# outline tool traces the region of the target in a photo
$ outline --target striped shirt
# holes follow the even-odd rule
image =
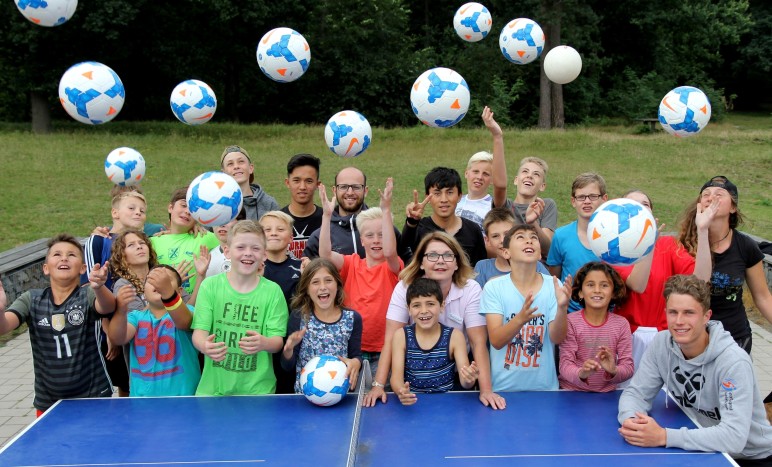
[[[440,337],[433,347],[427,350],[422,349],[416,339],[415,324],[403,327],[406,337],[405,381],[409,383],[411,391],[422,393],[447,392],[453,388],[456,362],[450,358],[450,342],[453,328],[440,323],[441,329]]]
[[[35,408],[45,411],[59,399],[112,396],[112,385],[107,374],[104,360],[100,351],[101,335],[101,317],[95,309],[95,295],[91,287],[77,287],[61,305],[55,305],[50,287],[45,289],[33,289],[22,294],[8,309],[18,316],[20,322],[28,325],[32,350],[35,379],[35,396],[33,404]]]

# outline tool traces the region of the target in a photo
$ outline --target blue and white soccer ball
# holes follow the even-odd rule
[[[209,85],[199,80],[191,79],[180,83],[172,90],[170,101],[171,108],[177,119],[186,124],[191,125],[199,125],[207,122],[213,117],[217,107],[217,102],[215,94]]]
[[[218,226],[226,224],[236,217],[240,211],[243,203],[241,190],[238,183],[234,178],[222,172],[212,171],[200,175],[193,180],[188,189],[186,196],[189,212],[194,219],[205,226]]]
[[[463,5],[458,9],[454,17],[454,27],[456,32],[460,38],[468,42],[477,42],[488,36],[492,26],[492,17],[490,12],[484,5],[475,2],[471,2]]]
[[[142,155],[134,149],[126,147],[119,147],[109,153],[105,161],[105,172],[109,180],[116,185],[127,186],[138,185],[145,176],[146,166],[145,161]]]
[[[470,100],[470,91],[468,85],[461,75],[451,69],[438,67],[426,71],[417,78],[412,87],[410,99],[413,112],[423,123],[429,126],[443,128],[453,126],[462,120],[468,111]]]
[[[334,153],[341,157],[356,157],[362,154],[369,146],[372,140],[372,132],[371,127],[367,119],[361,114],[355,111],[349,110],[344,110],[333,115],[328,121],[325,128],[325,140],[330,150]]]
[[[40,26],[49,27],[59,26],[67,21],[73,16],[78,4],[78,0],[14,0],[17,7],[24,17],[30,21]]]
[[[545,36],[542,29],[539,24],[532,20],[527,18],[518,18],[509,22],[502,30],[499,40],[500,49],[505,58],[516,64],[528,64],[539,58],[544,48],[545,40]]]
[[[670,91],[662,100],[659,106],[658,117],[660,124],[668,133],[680,137],[688,137],[697,134],[708,124],[711,116],[711,105],[709,99],[700,89],[690,86],[681,86]]]
[[[341,401],[348,391],[349,387],[349,380],[346,376],[347,367],[344,362],[334,356],[328,355],[321,355],[313,358],[302,368],[300,378],[300,384],[306,398],[317,406],[332,406]]]
[[[262,72],[272,80],[283,83],[295,81],[305,73],[310,63],[311,57],[309,45],[303,36],[290,28],[280,27],[267,32],[258,43],[256,54],[258,64]]]
[[[604,261],[612,265],[630,265],[637,262],[652,251],[657,237],[657,228],[656,221],[650,210],[636,201],[623,198],[606,201],[595,211],[590,219],[587,230],[587,237],[592,251]]]
[[[58,90],[60,101],[66,112],[73,118],[82,123],[94,125],[108,122],[117,116],[124,104],[125,92],[123,84],[119,77],[109,66],[96,62],[83,62],[72,66],[64,73],[60,81]]]

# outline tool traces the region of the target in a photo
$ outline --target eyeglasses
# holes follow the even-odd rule
[[[574,199],[580,202],[583,202],[589,198],[590,201],[596,201],[602,197],[602,195],[598,194],[592,194],[588,195],[582,195],[574,196]]]
[[[455,256],[452,252],[447,252],[442,254],[432,252],[423,255],[428,261],[433,262],[437,262],[441,258],[446,262],[454,261]]]
[[[350,188],[354,192],[361,192],[365,189],[365,185],[359,184],[339,184],[335,186],[338,191],[347,192]]]

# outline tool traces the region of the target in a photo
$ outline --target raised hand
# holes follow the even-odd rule
[[[558,306],[567,307],[569,303],[571,295],[572,285],[572,279],[571,275],[568,275],[565,280],[561,288],[559,281],[557,277],[553,276],[553,280],[554,284],[556,297]]]
[[[109,268],[109,262],[105,262],[104,265],[100,265],[99,263],[95,264],[91,271],[89,275],[89,283],[92,289],[97,289],[103,286],[106,282],[108,276]]]
[[[302,339],[306,332],[306,328],[304,328],[294,332],[287,336],[283,350],[286,358],[291,358],[294,348]]]
[[[211,333],[208,337],[204,346],[204,354],[206,355],[214,361],[218,362],[224,360],[227,354],[228,346],[223,342],[215,342],[215,335]]]
[[[334,201],[328,198],[325,185],[320,183],[318,188],[320,199],[321,204],[323,209],[323,214],[331,217],[335,207]]]
[[[110,238],[110,230],[108,227],[96,226],[90,235],[94,236],[98,236],[106,238]]]
[[[174,266],[181,278],[183,284],[184,283],[189,280],[192,276],[191,271],[193,271],[194,266],[194,262],[190,260],[184,260]]]
[[[531,307],[534,301],[534,296],[533,292],[529,292],[521,309],[517,314],[516,317],[520,320],[523,325],[528,322],[535,318],[541,317],[543,315],[541,313],[537,313],[539,307]]]
[[[707,230],[707,229],[714,218],[719,207],[719,203],[718,199],[714,199],[709,206],[703,208],[702,204],[700,203],[697,204],[697,211],[695,217],[695,223],[698,230]]]
[[[416,220],[420,220],[423,216],[423,212],[426,205],[429,201],[431,197],[431,194],[427,195],[423,202],[419,203],[418,198],[418,191],[413,189],[413,201],[408,204],[406,208],[406,217]]]
[[[211,256],[208,249],[205,245],[200,245],[199,255],[194,255],[193,261],[195,270],[199,280],[203,280],[205,277],[211,260]]]
[[[174,295],[175,289],[170,277],[165,270],[165,268],[156,268],[149,272],[146,281],[150,284],[158,291],[162,298],[170,298]]]
[[[128,306],[136,296],[136,291],[134,287],[130,285],[125,285],[119,289],[118,293],[116,296],[117,301],[116,310],[117,312],[128,313]]]
[[[390,210],[392,205],[393,183],[393,178],[389,177],[386,181],[386,184],[383,190],[377,189],[380,197],[380,208],[383,210]]]
[[[482,113],[482,118],[484,123],[494,137],[503,135],[501,128],[498,123],[494,119],[494,114],[488,106],[485,106]]]
[[[406,381],[403,388],[395,388],[395,392],[397,393],[399,399],[402,404],[407,406],[415,404],[417,401],[417,397],[414,393],[410,392],[409,383]]]
[[[538,197],[529,204],[526,210],[525,217],[525,222],[530,225],[538,221],[544,210],[545,204],[544,200]]]

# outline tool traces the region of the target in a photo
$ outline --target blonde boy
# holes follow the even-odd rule
[[[289,305],[300,277],[301,271],[301,260],[293,257],[289,253],[289,247],[293,240],[293,219],[288,213],[276,210],[268,212],[262,216],[259,222],[264,231],[266,239],[266,255],[265,266],[263,275],[280,286]]]
[[[345,299],[344,305],[359,312],[362,317],[363,325],[362,342],[361,347],[364,359],[369,360],[373,376],[376,370],[385,335],[386,315],[392,292],[399,280],[397,275],[404,266],[397,253],[397,244],[391,212],[392,200],[393,180],[389,178],[383,191],[379,190],[380,198],[380,208],[371,208],[361,212],[356,219],[357,226],[366,255],[365,259],[356,254],[342,255],[332,250],[330,231],[331,218],[334,208],[333,202],[328,199],[324,185],[319,188],[323,211],[322,225],[319,238],[319,249],[320,257],[331,260],[338,269],[344,282]]]
[[[288,318],[287,306],[280,287],[257,273],[266,256],[265,250],[266,238],[262,228],[256,221],[246,220],[235,224],[229,233],[225,254],[231,262],[231,271],[208,278],[201,284],[192,325],[194,346],[206,356],[202,376],[195,395],[238,395],[275,393],[276,385],[271,355],[282,349]]]
[[[551,274],[557,277],[563,282],[568,275],[574,275],[582,266],[588,262],[600,260],[589,247],[587,236],[587,226],[592,215],[597,208],[608,199],[605,180],[599,174],[587,172],[577,176],[572,185],[571,203],[577,214],[577,220],[559,228],[555,233],[546,262]],[[569,306],[569,312],[577,311],[582,307],[572,299]]]

